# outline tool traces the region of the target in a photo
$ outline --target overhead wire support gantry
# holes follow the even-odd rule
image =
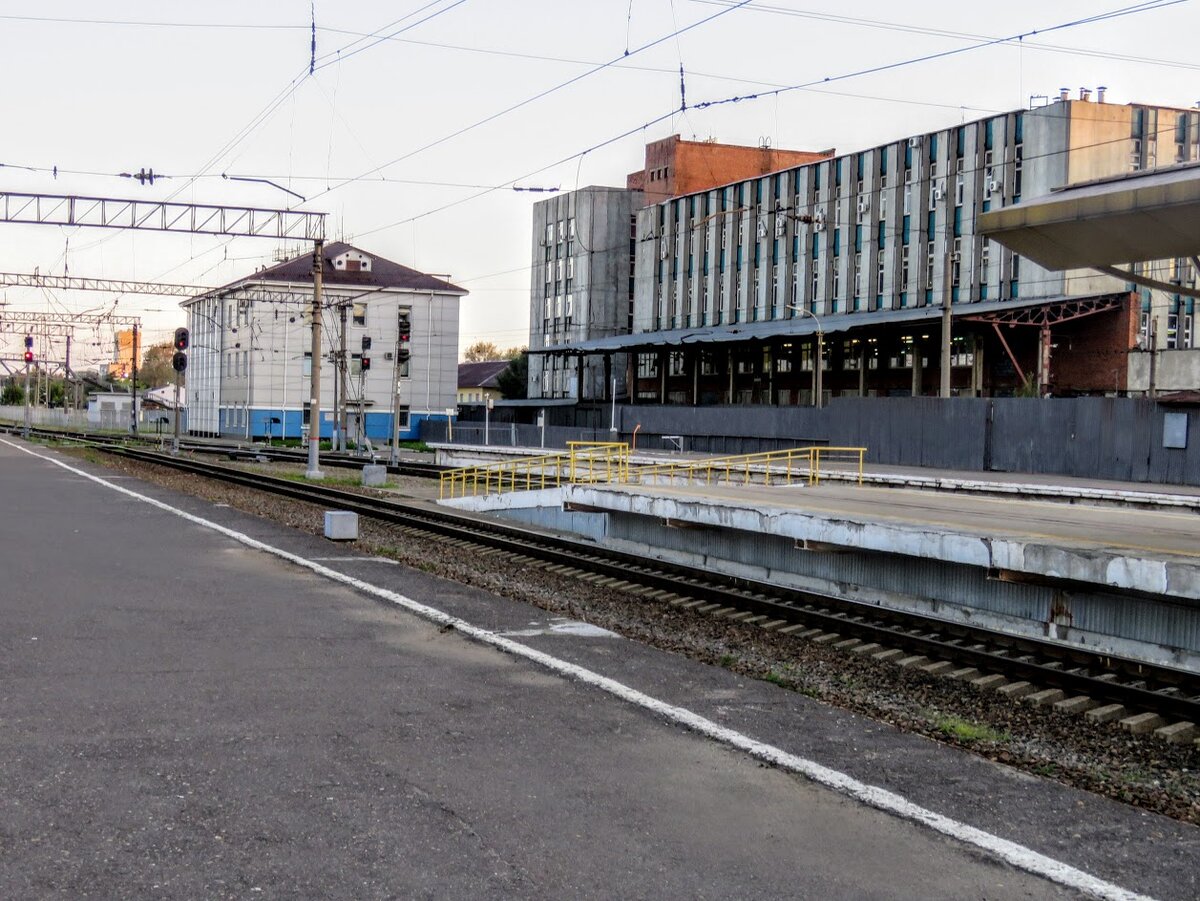
[[[0,192],[0,222],[69,226],[119,228],[208,235],[272,238],[280,240],[298,239],[314,241],[324,239],[325,214],[317,212],[132,199],[121,198]]]
[[[125,229],[235,237],[248,237],[313,241],[312,347],[310,416],[311,422],[307,476],[319,479],[320,408],[320,339],[323,278],[323,249],[325,237],[325,213],[304,211],[121,198],[8,192],[0,191],[0,222],[12,223]],[[137,435],[136,350],[132,383],[131,433]],[[137,329],[135,325],[133,345],[137,348]]]

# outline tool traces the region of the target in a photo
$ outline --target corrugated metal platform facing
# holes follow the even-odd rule
[[[911,556],[1041,577],[1189,599],[1200,599],[1200,522],[1194,514],[1057,504],[1027,500],[942,494],[924,491],[824,484],[816,487],[633,486],[579,485],[564,488],[564,503],[734,530],[785,537],[815,547],[848,548]]]

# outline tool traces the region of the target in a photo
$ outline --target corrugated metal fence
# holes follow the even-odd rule
[[[617,440],[631,440],[636,427],[638,448],[663,449],[682,441],[684,451],[717,454],[749,453],[813,444],[868,447],[868,462],[961,470],[1035,473],[1142,482],[1200,485],[1200,408],[1166,407],[1150,399],[1118,398],[952,398],[917,398],[835,398],[827,408],[746,406],[738,407],[628,406],[616,408]],[[615,439],[607,427],[581,428],[566,424],[581,421],[578,409],[549,407],[545,412],[547,427],[496,421],[515,411],[494,409],[488,437],[492,445],[561,448],[570,440],[604,441]],[[1187,447],[1164,448],[1164,416],[1170,413],[1186,415]],[[483,444],[483,423],[461,421],[454,426],[453,442]],[[421,437],[430,442],[446,442],[446,422],[424,422]],[[607,408],[591,420],[609,422]]]

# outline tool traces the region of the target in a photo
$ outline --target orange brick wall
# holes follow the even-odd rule
[[[677,135],[645,145],[645,170],[633,173],[627,179],[627,188],[644,190],[646,204],[650,205],[675,197],[690,194],[733,182],[817,161],[833,155],[834,150],[816,152],[796,151],[703,142],[683,141]]]

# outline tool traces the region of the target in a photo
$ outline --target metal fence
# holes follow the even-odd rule
[[[586,428],[561,423],[590,418],[573,408],[546,408],[546,427],[495,421],[494,411],[487,444],[562,449],[570,441],[628,441],[636,448],[727,455],[765,452],[801,446],[866,446],[870,463],[921,466],[947,470],[1015,472],[1169,484],[1200,485],[1200,406],[1170,406],[1145,398],[917,398],[835,398],[826,408],[746,406],[736,407],[624,406],[616,408],[616,435],[604,427]],[[453,425],[453,443],[483,444],[483,422],[458,422]],[[425,422],[422,428],[423,441],[446,442],[446,422]],[[1172,429],[1173,441],[1164,441],[1166,429]]]

